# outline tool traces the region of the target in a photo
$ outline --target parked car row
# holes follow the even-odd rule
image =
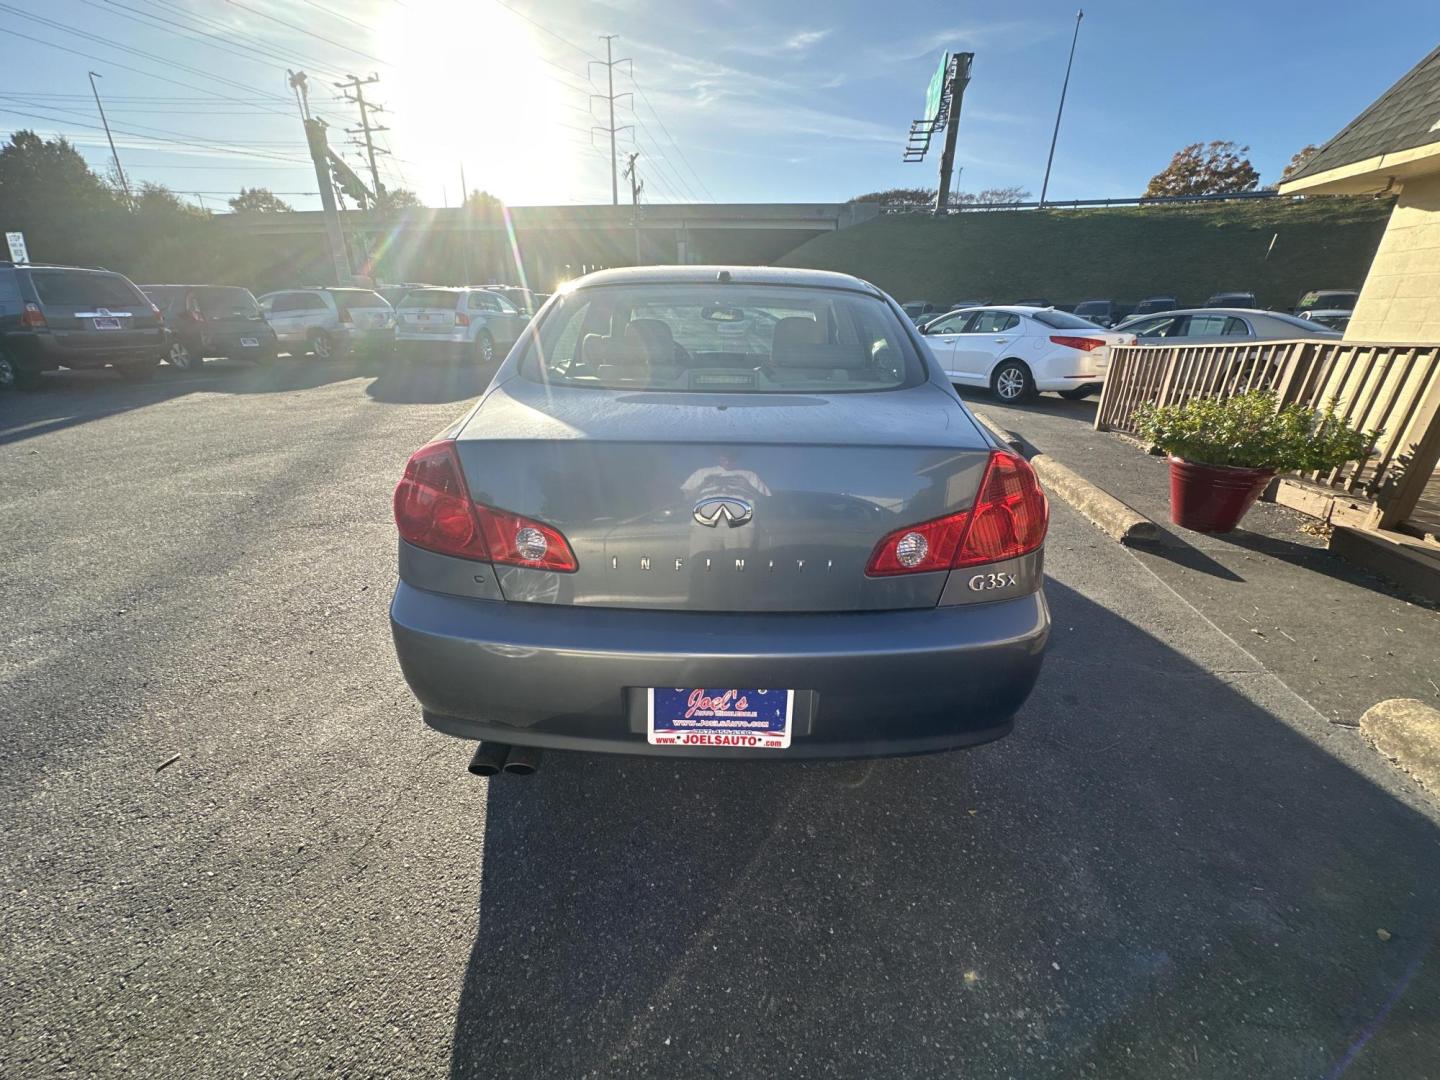
[[[33,385],[45,370],[111,368],[129,379],[149,377],[162,360],[183,371],[198,366],[206,357],[268,363],[281,352],[308,353],[322,359],[350,352],[446,353],[489,364],[514,345],[532,315],[511,300],[512,296],[533,307],[549,297],[515,286],[452,287],[417,285],[386,289],[395,297],[394,305],[379,289],[321,286],[279,290],[256,297],[246,288],[231,285],[137,284],[110,270],[0,262],[0,389]]]
[[[1116,327],[1132,317],[1179,309],[1183,306],[1174,294],[1157,294],[1143,299],[1137,303],[1123,303],[1112,298],[1088,298],[1073,304],[1057,304],[1044,297],[1027,297],[1011,301],[1009,306],[1049,308],[1070,312],[1103,327]],[[1344,329],[1359,295],[1355,290],[1325,289],[1305,292],[1290,313],[1333,329]],[[901,306],[918,326],[944,313],[993,303],[988,300],[961,300],[948,305],[939,305],[926,301],[910,301]],[[1238,290],[1215,292],[1197,307],[1260,309],[1254,291]]]

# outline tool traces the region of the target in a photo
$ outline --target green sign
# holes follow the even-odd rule
[[[923,118],[928,121],[932,121],[938,118],[945,90],[946,75],[949,64],[950,54],[947,52],[942,54],[939,64],[927,88]]]

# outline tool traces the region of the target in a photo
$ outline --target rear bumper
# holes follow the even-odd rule
[[[86,369],[103,367],[108,364],[157,363],[168,349],[169,331],[158,328],[146,332],[143,341],[108,347],[101,343],[85,347],[68,347],[48,332],[5,334],[3,344],[18,369],[30,371],[52,370],[57,368]]]
[[[1004,736],[1036,681],[1049,628],[1049,614],[1042,592],[1003,602],[951,608],[840,614],[709,614],[588,608],[481,600],[428,592],[401,582],[391,607],[392,631],[400,665],[431,726],[458,737],[548,748],[697,757],[852,757],[920,753],[973,745]],[[788,750],[651,747],[645,737],[644,689],[653,686],[782,687],[797,690],[794,737]]]
[[[397,333],[395,337],[396,349],[410,355],[458,358],[467,355],[473,346],[467,337],[456,335],[425,335]]]

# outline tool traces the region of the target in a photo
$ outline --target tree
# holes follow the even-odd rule
[[[1025,202],[1031,198],[1031,192],[1027,189],[1016,185],[1002,188],[992,188],[983,190],[974,196],[974,202],[979,205],[993,205]]]
[[[1319,150],[1315,144],[1308,144],[1299,151],[1293,155],[1289,163],[1282,172],[1281,183],[1287,181],[1296,173],[1300,171]]]
[[[503,202],[496,196],[484,190],[474,188],[464,199],[463,208],[477,210],[497,210],[503,207]]]
[[[241,214],[261,214],[291,212],[294,208],[264,187],[242,188],[239,194],[228,201],[233,212]]]
[[[1178,151],[1164,170],[1152,177],[1145,191],[1145,197],[1221,194],[1228,194],[1255,190],[1260,176],[1246,156],[1249,146],[1237,147],[1233,141],[1214,140],[1207,144],[1193,143]]]
[[[847,201],[851,203],[878,203],[884,206],[922,207],[933,206],[936,198],[936,188],[896,188],[871,192],[856,196]]]
[[[412,190],[404,188],[390,188],[383,191],[376,199],[376,209],[391,210],[422,206],[420,199]]]
[[[115,238],[117,226],[125,211],[118,193],[88,166],[83,158],[65,138],[43,139],[33,131],[19,130],[0,149],[0,201],[6,230],[24,231],[31,257],[39,261],[75,263],[81,265],[110,264],[120,246]]]

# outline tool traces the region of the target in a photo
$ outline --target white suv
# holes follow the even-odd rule
[[[411,291],[397,304],[395,338],[397,348],[412,352],[430,351],[468,358],[487,364],[504,355],[523,332],[528,320],[504,295],[482,288],[430,287]]]
[[[320,360],[351,350],[389,351],[393,343],[394,309],[383,297],[369,289],[344,287],[316,287],[272,292],[259,297],[258,301],[277,337],[280,349],[296,355],[307,350]]]

